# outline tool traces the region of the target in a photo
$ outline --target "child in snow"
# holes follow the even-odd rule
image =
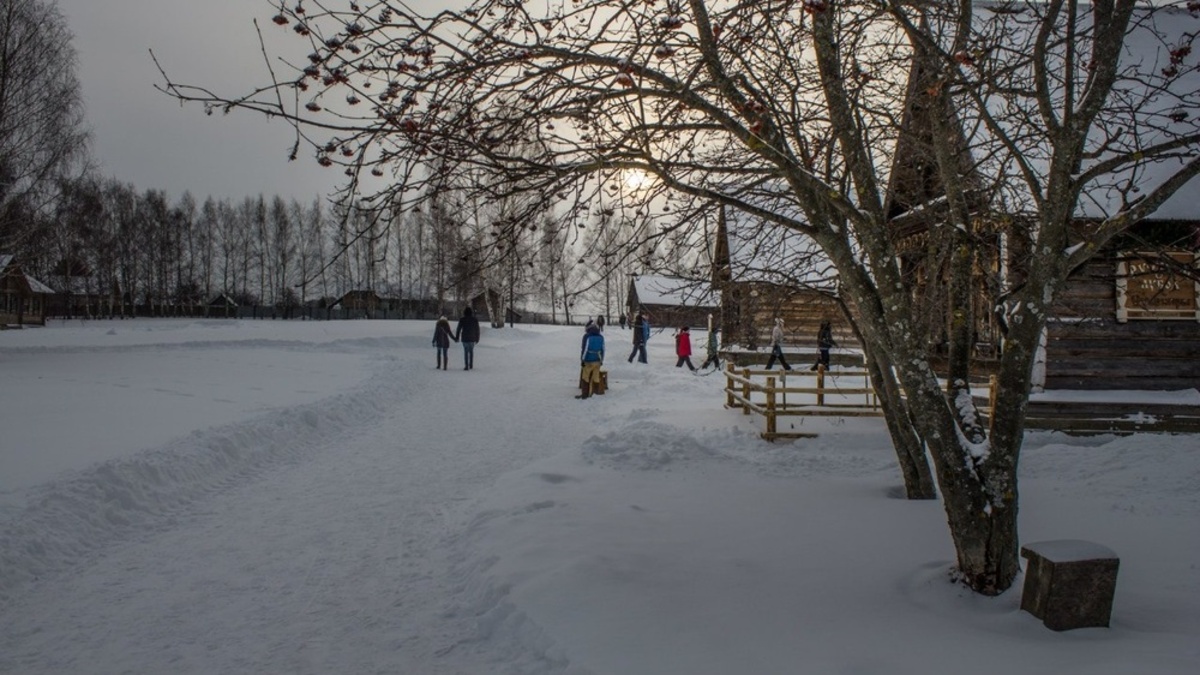
[[[605,354],[604,339],[599,327],[596,323],[589,322],[587,326],[581,345],[581,380],[584,384],[583,392],[575,398],[585,399],[590,397],[601,383],[601,368]]]
[[[690,356],[692,352],[689,328],[685,326],[675,335],[676,343],[676,352],[678,359],[676,365],[677,368],[686,364],[691,371],[697,370],[690,360]]]

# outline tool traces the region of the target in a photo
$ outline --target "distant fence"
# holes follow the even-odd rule
[[[46,319],[97,319],[150,318],[195,318],[276,320],[437,320],[443,313],[432,308],[366,309],[301,306],[285,307],[250,305],[228,306],[206,305],[185,306],[181,305],[126,305],[110,307],[81,306],[68,309],[61,307],[47,313]],[[516,313],[515,324],[565,325],[569,323],[561,317],[545,313],[523,311]],[[461,315],[461,303],[455,303],[446,309],[446,315],[454,320]],[[572,317],[572,324],[578,323],[587,317]],[[480,312],[481,321],[489,321],[486,312]]]

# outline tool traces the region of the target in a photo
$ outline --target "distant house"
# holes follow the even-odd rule
[[[47,313],[56,316],[81,317],[113,316],[118,310],[121,300],[120,288],[115,279],[96,273],[84,262],[76,258],[64,258],[54,268],[50,274],[48,282],[55,292],[48,302]]]
[[[479,293],[468,301],[468,305],[471,306],[476,316],[481,322],[485,321],[494,326],[499,326],[506,322],[517,323],[522,322],[523,314],[507,304],[502,293],[492,288]],[[503,311],[504,317],[500,322],[493,321],[491,308],[499,308],[504,307]]]
[[[48,300],[54,293],[53,289],[24,272],[12,254],[0,254],[0,326],[29,324],[44,325]]]
[[[382,299],[375,291],[367,289],[347,291],[334,305],[334,309],[338,309],[358,311],[375,312],[382,308]]]
[[[236,316],[238,304],[228,293],[220,293],[209,301],[205,309],[208,316],[223,316],[225,317]]]
[[[238,304],[233,298],[226,293],[221,293],[211,299],[207,306],[211,307],[230,308],[236,308]]]
[[[627,315],[631,320],[639,312],[647,315],[652,325],[672,328],[687,327],[706,327],[709,315],[718,315],[720,310],[719,299],[713,292],[709,282],[654,275],[638,275],[631,278],[626,301]]]
[[[816,244],[801,234],[775,226],[766,225],[742,213],[722,208],[719,213],[713,255],[713,287],[720,297],[722,342],[726,346],[741,345],[754,350],[767,345],[776,319],[784,319],[785,344],[816,347],[816,335],[822,321],[830,321],[838,344],[844,346],[857,346],[857,340],[838,302],[836,273]]]

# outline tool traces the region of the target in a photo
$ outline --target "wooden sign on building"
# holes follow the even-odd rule
[[[1200,253],[1179,251],[1160,254],[1153,252],[1136,252],[1122,255],[1118,261],[1116,282],[1117,288],[1117,319],[1121,324],[1131,320],[1185,320],[1200,321],[1200,281],[1195,280],[1195,275],[1189,276],[1171,268],[1161,257],[1167,257],[1184,268],[1200,269]]]

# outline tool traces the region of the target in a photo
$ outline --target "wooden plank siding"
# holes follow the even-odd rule
[[[817,347],[816,337],[821,321],[830,320],[834,338],[840,347],[859,348],[859,344],[835,299],[824,293],[811,290],[789,288],[760,282],[728,282],[722,292],[722,327],[725,333],[723,344],[739,343],[751,348],[764,348],[768,345],[775,318],[782,318],[784,322],[785,346]]]
[[[1053,318],[1048,322],[1046,352],[1047,372],[1046,389],[1089,389],[1166,390],[1200,388],[1200,322],[1193,320],[1132,320],[1121,324],[1116,317],[1116,259],[1114,255],[1099,256],[1074,274],[1053,307]]]

